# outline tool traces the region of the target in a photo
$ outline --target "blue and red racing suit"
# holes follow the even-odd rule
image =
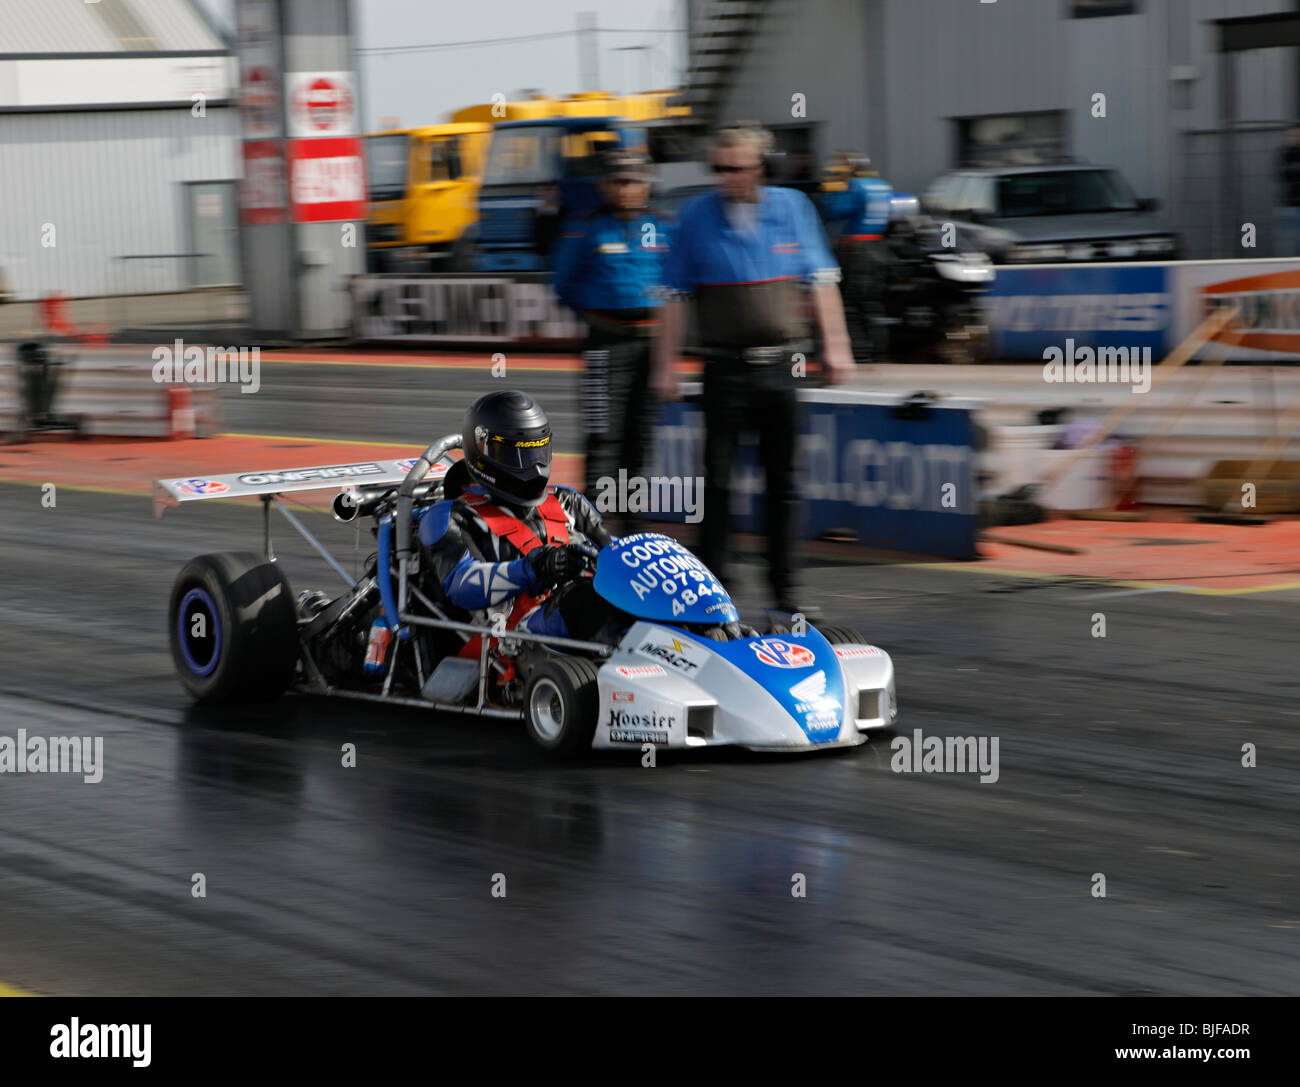
[[[420,519],[419,537],[423,550],[424,578],[436,582],[435,595],[465,613],[470,621],[486,624],[488,612],[509,609],[507,628],[564,637],[608,638],[631,620],[596,596],[587,575],[550,588],[539,584],[528,557],[537,547],[576,544],[598,549],[612,540],[596,510],[584,496],[571,488],[552,485],[540,506],[520,509],[499,503],[477,486],[470,486],[453,501],[442,501]],[[477,655],[478,639],[465,646],[469,655]]]

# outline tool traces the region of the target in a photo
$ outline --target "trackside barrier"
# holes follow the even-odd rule
[[[1063,348],[1068,338],[1076,347],[1149,349],[1154,360],[1160,359],[1186,338],[1214,308],[1236,304],[1244,336],[1232,348],[1235,361],[1300,361],[1300,259],[1240,259],[1234,260],[997,266],[995,282],[983,300],[989,321],[993,359],[1042,359],[1046,348]]]
[[[471,275],[451,276],[413,276],[373,275],[352,277],[353,335],[361,341],[421,344],[482,343],[491,345],[565,343],[581,340],[586,327],[560,302],[541,274],[518,274],[514,276]]]
[[[838,389],[800,391],[801,417],[796,477],[802,498],[800,537],[849,536],[864,546],[963,559],[976,558],[977,511],[974,401],[948,400],[912,412],[902,398]],[[664,405],[652,438],[650,491],[665,492],[656,479],[694,480],[703,475],[704,422],[697,385],[687,385],[682,400]],[[734,527],[742,531],[763,531],[764,484],[754,440],[742,443],[737,458],[732,515]],[[684,511],[643,513],[650,519],[684,521]]]
[[[81,418],[83,434],[94,436],[171,438],[189,436],[208,437],[220,430],[220,387],[211,383],[188,383],[179,389],[154,380],[152,350],[149,346],[95,347],[59,344],[48,349],[66,361],[61,374],[61,389],[55,408],[60,415]],[[0,431],[17,431],[22,405],[15,344],[0,344]]]
[[[1278,412],[1300,395],[1300,367],[1259,365],[1210,367],[1200,365],[1174,372],[1145,394],[1134,393],[1129,385],[1046,383],[1041,364],[927,365],[875,365],[858,367],[856,380],[878,392],[903,395],[919,389],[934,390],[946,396],[981,400],[980,422],[990,429],[1016,427],[1031,433],[1041,410],[1068,407],[1077,423],[1100,423],[1117,405],[1135,401],[1139,404],[1114,437],[1118,444],[1138,447],[1139,502],[1198,506],[1203,496],[1200,481],[1217,460],[1252,460],[1263,440],[1275,432]],[[1295,457],[1299,435],[1282,457]]]

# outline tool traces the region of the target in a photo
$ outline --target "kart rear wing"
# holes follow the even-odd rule
[[[416,464],[424,465],[416,482],[430,474],[436,479],[446,474],[451,462],[435,464],[423,457],[394,460],[357,462],[286,469],[263,470],[206,476],[154,480],[154,511],[156,517],[161,517],[165,509],[182,503],[217,498],[262,497],[284,493],[355,486],[398,485],[409,479]],[[435,447],[426,450],[426,457]]]

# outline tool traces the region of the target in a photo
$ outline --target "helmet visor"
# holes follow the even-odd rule
[[[491,460],[508,468],[525,469],[534,466],[549,467],[552,460],[551,437],[548,433],[539,437],[530,439],[517,439],[490,434],[480,445],[480,450]]]

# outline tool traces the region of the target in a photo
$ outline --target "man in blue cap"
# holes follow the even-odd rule
[[[668,221],[647,206],[653,172],[651,160],[640,150],[618,149],[606,152],[600,189],[604,204],[589,215],[567,223],[556,250],[554,280],[557,295],[586,322],[589,332],[583,350],[585,367],[579,396],[586,439],[586,490],[594,500],[601,478],[616,479],[621,466],[630,476],[642,476],[650,423],[656,404],[649,386],[652,345],[660,327],[661,287],[669,243]],[[625,532],[637,531],[637,519],[623,510]]]

